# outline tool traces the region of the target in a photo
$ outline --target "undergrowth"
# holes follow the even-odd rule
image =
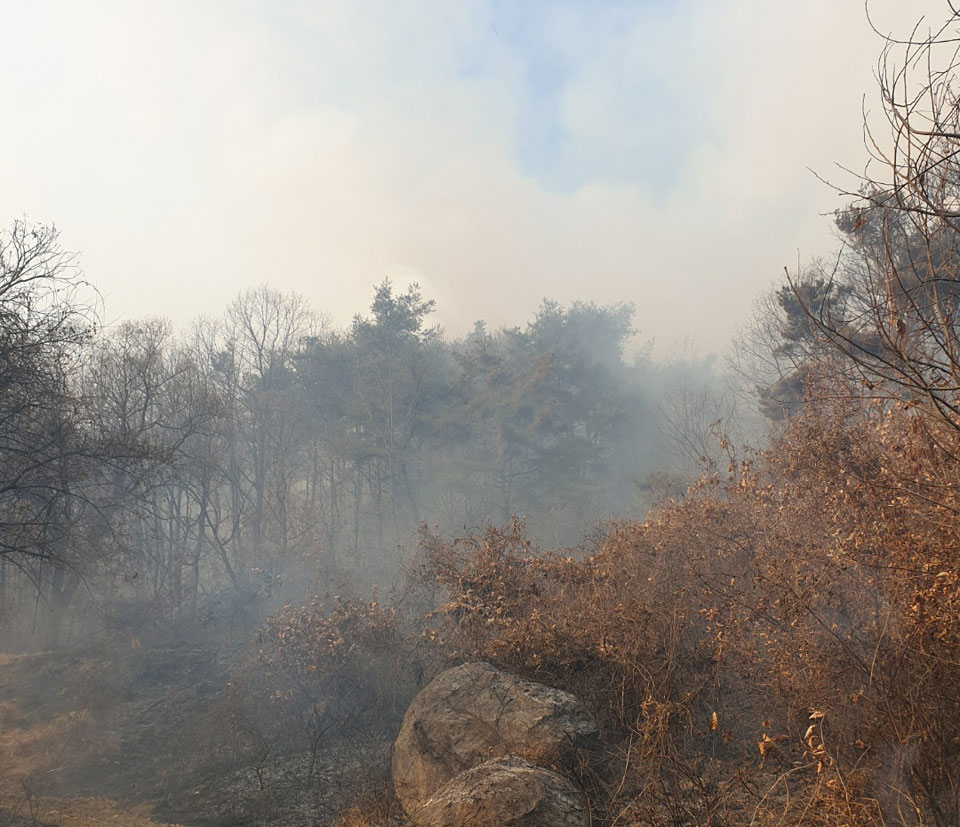
[[[592,709],[605,729],[609,763],[588,788],[600,824],[957,824],[960,738],[960,570],[957,565],[959,501],[955,463],[931,424],[900,404],[864,408],[839,403],[810,409],[794,419],[766,452],[706,475],[682,500],[665,504],[645,522],[615,522],[588,553],[546,552],[531,547],[521,522],[452,541],[424,532],[418,572],[422,581],[440,589],[444,598],[426,620],[425,637],[451,662],[481,658],[516,673],[573,691]]]
[[[960,566],[960,492],[950,436],[903,404],[836,403],[808,408],[788,423],[769,449],[705,474],[682,498],[662,504],[647,520],[613,522],[587,551],[547,551],[533,547],[520,520],[454,540],[423,530],[414,572],[420,612],[401,612],[357,600],[287,611],[265,628],[257,658],[264,707],[290,730],[319,743],[329,726],[349,736],[365,726],[390,739],[408,700],[430,674],[445,665],[476,660],[576,693],[601,724],[606,754],[579,775],[597,825],[955,825],[960,823]],[[396,805],[383,785],[343,814],[343,824],[382,824]]]

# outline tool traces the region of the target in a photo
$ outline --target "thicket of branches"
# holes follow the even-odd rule
[[[421,575],[445,594],[428,621],[426,635],[451,661],[481,659],[578,693],[602,720],[617,770],[599,781],[593,798],[599,823],[957,824],[960,808],[956,755],[960,738],[960,571],[956,565],[958,497],[955,462],[936,448],[927,423],[902,405],[859,407],[843,401],[826,408],[822,402],[799,413],[772,446],[751,461],[707,477],[682,502],[666,505],[644,523],[616,523],[587,556],[539,552],[524,538],[521,526],[455,542],[427,537]]]

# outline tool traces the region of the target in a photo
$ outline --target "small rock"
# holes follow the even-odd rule
[[[415,827],[588,827],[590,820],[583,796],[571,782],[556,773],[514,756],[507,756],[490,760],[457,776],[435,792],[411,817]]]

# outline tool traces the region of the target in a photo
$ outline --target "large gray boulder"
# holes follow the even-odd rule
[[[456,776],[492,758],[516,754],[542,765],[572,766],[578,754],[595,746],[598,736],[596,723],[577,698],[567,692],[514,677],[486,663],[478,662],[455,667],[442,673],[416,696],[406,714],[394,746],[392,766],[395,790],[406,812],[412,815],[441,787]]]
[[[588,827],[590,822],[587,806],[582,795],[571,782],[554,772],[515,756],[507,756],[490,760],[462,773],[441,787],[414,812],[409,814],[415,827]]]

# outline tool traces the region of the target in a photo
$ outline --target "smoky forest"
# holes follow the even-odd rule
[[[0,826],[335,827],[693,827],[810,825],[960,827],[960,10],[950,3],[906,32],[880,35],[867,6],[862,29],[878,43],[874,88],[863,90],[863,172],[816,173],[830,206],[828,250],[769,273],[728,348],[663,347],[645,334],[642,301],[596,301],[586,271],[572,301],[568,290],[511,310],[522,323],[479,320],[461,330],[439,321],[445,306],[426,281],[380,276],[350,318],[329,313],[316,298],[344,283],[318,277],[309,298],[270,279],[223,294],[220,310],[181,321],[148,312],[116,319],[95,268],[62,222],[11,211],[0,233]]]

